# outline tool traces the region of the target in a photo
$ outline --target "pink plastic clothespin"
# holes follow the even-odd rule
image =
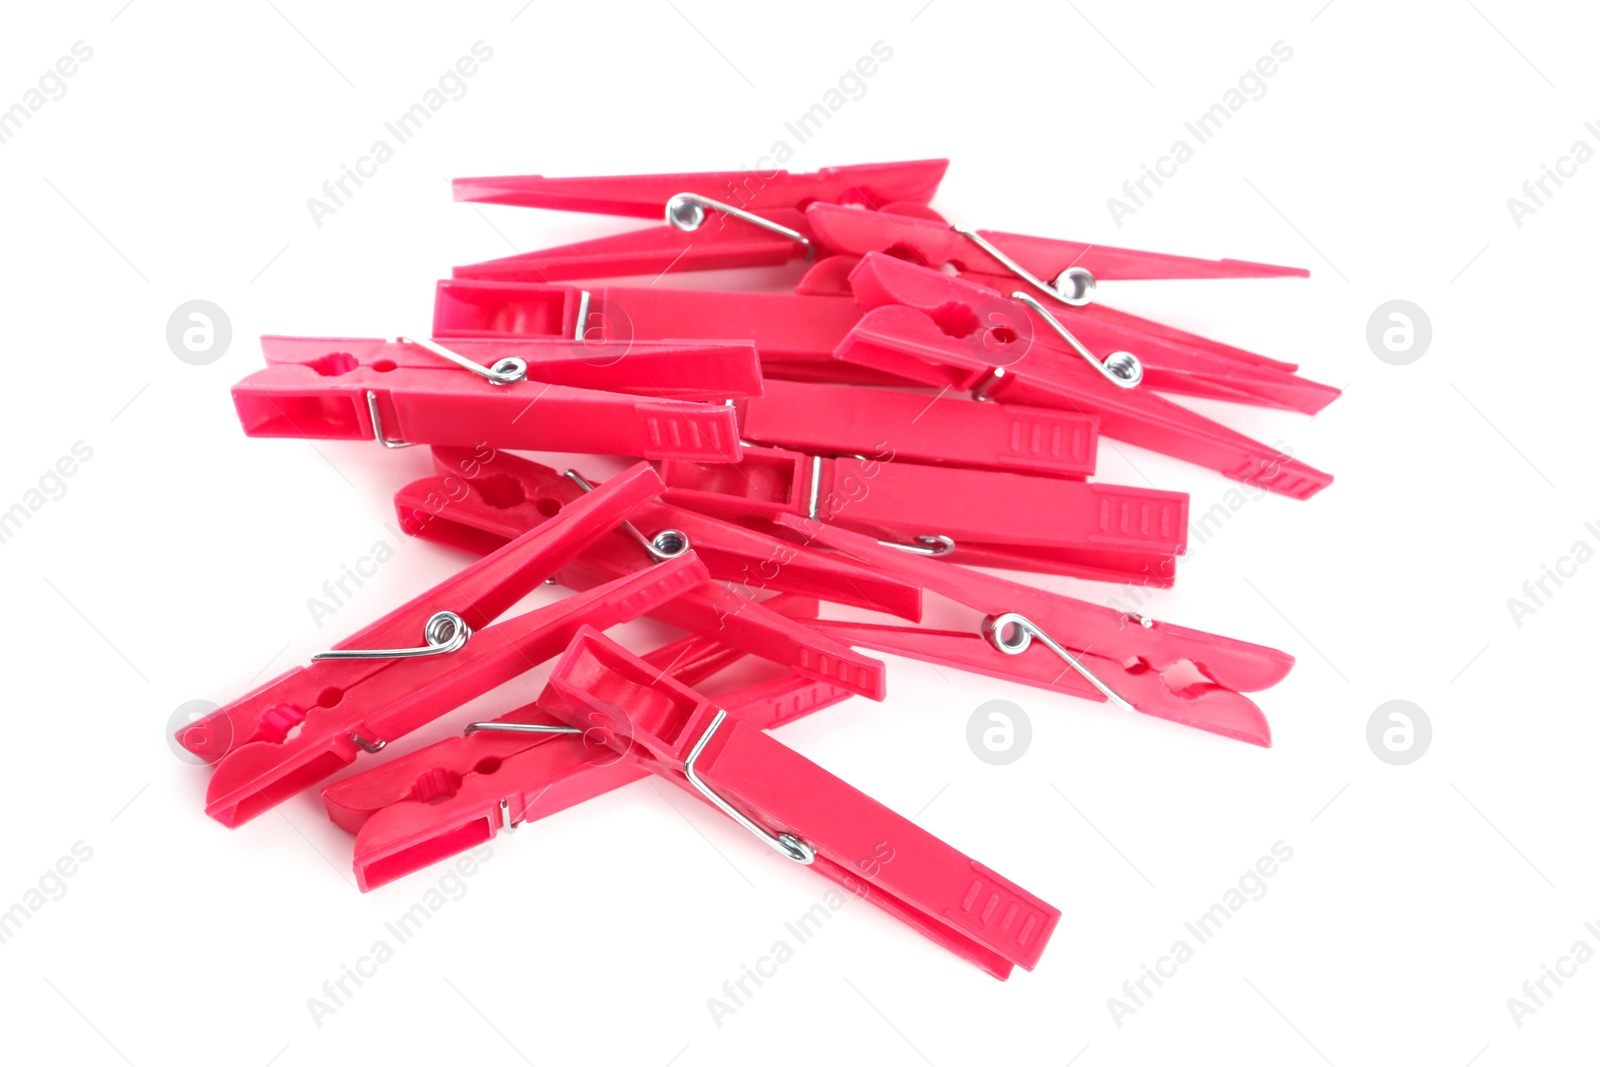
[[[527,670],[558,651],[582,623],[605,627],[634,618],[709,581],[709,573],[692,553],[498,623],[493,621],[573,557],[623,521],[637,504],[658,494],[663,488],[653,469],[641,462],[537,530],[533,530],[320,654],[177,732],[183,747],[216,765],[207,792],[207,813],[229,827],[240,825],[354,761],[360,751],[376,752],[391,741]]]
[[[447,739],[324,787],[322,796],[331,820],[355,835],[354,869],[360,890],[368,891],[495,837],[645,777],[648,771],[552,716],[537,701],[486,723],[472,724],[464,735]],[[743,687],[717,698],[733,715],[757,729],[769,729],[845,700],[849,690],[795,674]],[[720,666],[717,656],[727,650],[706,638],[693,638],[642,657],[646,664],[687,686],[706,674],[707,656]]]
[[[660,676],[657,670],[591,628],[578,634],[551,672],[547,691],[549,710],[570,725],[583,728],[641,766],[710,803],[787,859],[806,866],[889,912],[996,977],[1006,978],[1014,966],[1034,967],[1060,918],[1060,912],[877,802],[693,690]]]
[[[817,624],[850,642],[883,651],[1094,699],[1106,699],[1126,711],[1136,711],[1265,747],[1271,744],[1270,726],[1258,707],[1241,693],[1265,690],[1285,678],[1295,658],[1270,648],[1152,620],[912,554],[894,551],[859,533],[787,515],[776,520],[806,541],[842,551],[863,563],[913,581],[981,614],[981,622],[968,631],[958,632],[842,622]]]
[[[863,310],[897,304],[927,309],[933,301],[949,298],[952,289],[980,309],[986,325],[1002,325],[1018,335],[1009,345],[1040,349],[1061,360],[1080,360],[1086,348],[1096,354],[1128,349],[1136,352],[1143,385],[1158,390],[1315,414],[1339,395],[1339,390],[1300,377],[1253,354],[1223,346],[1100,307],[1075,309],[1045,306],[1027,290],[1013,286],[997,290],[966,278],[951,286],[949,276],[875,254],[850,274],[851,294]],[[1009,292],[1009,302],[997,300]]]
[[[1037,318],[1044,306],[1020,303],[982,286],[878,254],[869,254],[851,276],[859,299],[873,305],[836,350],[836,358],[923,384],[970,393],[974,398],[1056,408],[1096,416],[1102,435],[1183,459],[1241,481],[1304,500],[1333,482],[1331,476],[1159,396],[1143,381],[1141,360],[1126,352],[1098,353],[1051,347],[1039,341],[1047,329],[1071,337],[1058,320]]]
[[[884,664],[804,624],[768,609],[761,603],[715,581],[650,607],[644,614],[877,700],[885,694]],[[483,496],[485,484],[498,484],[488,492],[508,492],[508,482],[480,482],[477,489],[456,496],[456,504],[437,505],[436,500],[451,492],[449,477],[422,480],[397,493],[397,508],[405,525],[425,538],[433,532],[435,515],[450,515],[440,533],[453,543],[462,544],[461,530],[486,525],[496,534],[511,531],[510,523],[544,524],[550,503],[562,508],[560,492],[548,482],[549,469],[513,457],[497,456],[490,462],[498,472],[520,471],[536,486],[542,480],[547,488],[530,493],[531,507],[501,509],[498,517],[487,511],[494,506]],[[558,582],[583,591],[627,576],[654,562],[669,561],[692,550],[692,535],[680,529],[651,525],[648,537],[630,522],[623,531],[597,540],[555,572]],[[920,598],[906,584],[879,580],[871,584],[893,609],[920,618]],[[593,488],[574,471],[565,479],[581,493]],[[798,557],[799,550],[779,542],[770,542],[787,553],[773,562]],[[679,515],[656,513],[656,521],[674,521]],[[799,587],[806,581],[797,576],[788,581]],[[709,533],[714,543],[720,531]],[[849,573],[835,568],[835,576]],[[857,592],[858,602],[868,596]],[[826,569],[826,561],[813,569]]]
[[[1272,358],[1151,320],[1113,309],[1102,303],[1052,306],[1052,313],[1070,324],[1081,325],[1086,320],[1101,324],[1108,330],[1115,330],[1129,345],[1171,362],[1199,355],[1207,355],[1251,366],[1277,369],[1292,375],[1299,367],[1294,363]],[[854,297],[850,276],[860,261],[857,257],[840,255],[820,261],[796,286],[796,294],[816,296]],[[997,278],[994,287],[1001,291],[1016,288]],[[1269,404],[1268,398],[1261,397],[1240,402]],[[970,275],[973,279],[988,276]]]
[[[1305,269],[1229,259],[1210,260],[969,228],[929,219],[818,202],[806,208],[806,220],[819,243],[839,256],[860,257],[872,252],[887,253],[935,269],[949,267],[979,283],[996,288],[1026,284],[1036,295],[1073,306],[1092,302],[1100,280],[1308,277]]]
[[[782,449],[747,447],[738,465],[669,460],[660,466],[669,502],[735,521],[773,520],[781,516],[800,516],[859,530],[906,552],[948,558],[951,562],[1071,575],[1096,580],[1171,585],[1174,557],[1187,549],[1187,494],[1001,472],[939,467],[900,462],[891,442],[875,454],[830,459]]]
[[[635,570],[642,560],[639,550],[655,556],[692,546],[715,580],[733,583],[747,590],[783,592],[865,608],[912,620],[920,619],[920,589],[912,583],[884,576],[834,555],[805,550],[786,540],[695,511],[649,500],[636,508],[631,530],[602,538],[606,559]],[[583,496],[585,491],[573,471],[565,475],[534,461],[500,452],[488,457],[471,450],[434,448],[433,457],[438,476],[411,483],[394,494],[401,525],[416,536],[483,554],[538,526]]]
[[[927,206],[947,168],[945,159],[830,167],[811,173],[736,171],[651,175],[560,178],[525,176],[456,179],[455,199],[665,220],[666,225],[456,268],[455,277],[539,282],[682,271],[780,265],[815,254],[803,209],[815,202],[852,204],[938,219]]]
[[[711,345],[641,346],[636,364],[631,346],[597,350],[574,341],[556,345],[499,341],[456,345],[471,355],[423,339],[263,338],[268,365],[233,387],[234,402],[248,436],[376,440],[391,449],[417,443],[599,453],[657,458],[671,455],[730,461],[740,455],[735,416],[723,403],[701,403],[683,396],[723,399],[760,392],[760,374],[753,347]],[[494,359],[487,366],[472,356]]]
[[[707,343],[754,344],[765,372],[795,364],[828,364],[835,348],[861,316],[861,309],[850,296],[798,296],[793,294],[614,286],[579,288],[574,286],[456,279],[437,283],[433,330],[441,338],[581,338],[588,344],[630,346],[644,340],[666,343],[671,339],[695,338]]]
[[[768,380],[761,396],[737,402],[742,440],[821,455],[879,455],[892,448],[895,462],[1079,478],[1094,474],[1099,430],[1093,418],[1078,413],[997,403],[981,404],[964,399],[834,385]]]

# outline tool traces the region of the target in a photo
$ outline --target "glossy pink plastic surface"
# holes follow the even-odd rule
[[[482,731],[447,739],[324,787],[322,794],[331,821],[356,835],[353,866],[359,888],[365,892],[494,838],[506,828],[542,819],[649,775],[647,769],[580,735],[534,734]],[[799,675],[790,675],[725,693],[717,698],[734,715],[757,729],[769,729],[847,699],[850,691]],[[496,718],[497,722],[556,725],[560,722],[536,702]],[[693,684],[680,657],[651,655],[644,660],[684,684]]]
[[[887,540],[910,544],[920,537],[949,537],[955,542],[950,562],[1009,567],[1114,582],[1137,581],[1168,586],[1174,573],[1173,557],[1186,551],[1187,494],[1010,473],[939,467],[897,462],[891,446],[875,456],[822,459],[783,449],[746,447],[738,464],[711,464],[672,460],[660,465],[669,502],[735,521],[809,515]]]
[[[589,302],[584,328],[589,342],[621,345],[689,338],[706,345],[728,342],[754,346],[763,364],[798,362],[825,362],[862,313],[852,297],[806,297],[789,294],[615,286],[588,288]],[[433,330],[438,337],[502,337],[565,338],[575,336],[583,290],[573,286],[455,280],[439,282],[436,288]]]
[[[777,208],[801,209],[816,201],[881,208],[894,201],[929,202],[948,168],[948,160],[930,159],[830,167],[811,172],[738,170],[661,174],[573,177],[515,176],[458,178],[452,184],[456,200],[655,219],[662,219],[667,201],[677,194],[692,193],[758,214]]]
[[[656,219],[659,226],[455,268],[455,277],[542,282],[746,267],[778,266],[817,253],[816,249],[708,208],[702,225],[688,232],[664,224],[666,203],[677,194],[690,193],[738,208],[810,237],[803,208],[816,201],[861,205],[938,219],[927,205],[946,169],[947,160],[924,160],[827,168],[813,173],[738,171],[574,178],[516,177],[458,179],[455,183],[456,199]]]
[[[385,440],[413,443],[595,453],[662,458],[670,455],[733,461],[739,454],[735,414],[723,405],[557,384],[538,380],[533,367],[527,380],[500,386],[421,350],[372,340],[360,345],[349,339],[266,339],[272,362],[233,387],[233,400],[248,436],[355,440],[376,438],[367,395],[374,394]],[[620,348],[613,353],[565,358],[560,375],[630,377],[632,370]],[[676,364],[685,383],[694,382],[692,360]],[[753,363],[746,363],[742,379],[748,386]],[[700,388],[709,389],[723,382],[707,381]],[[537,405],[537,417],[523,417]]]
[[[811,869],[914,926],[925,935],[1002,979],[1016,966],[1034,967],[1060,918],[1060,912],[732,714],[709,737],[693,765],[698,778],[726,802],[771,833],[790,833],[816,850]],[[676,683],[595,630],[583,630],[574,639],[549,676],[550,709],[565,722],[586,728],[627,757],[705,800],[685,779],[685,764],[723,709],[714,701]]]
[[[1063,305],[1051,311],[1092,352],[1132,351],[1144,364],[1144,388],[1315,414],[1340,394],[1337,389],[1304,379],[1282,368],[1238,358],[1236,350],[1203,341],[1198,345],[1172,330],[1096,305],[1075,309]],[[932,300],[946,298],[952,291],[981,311],[985,326],[1003,325],[1019,336],[1010,347],[1020,342],[1063,361],[1082,359],[1069,345],[1021,305],[999,300],[1017,292],[1035,295],[1027,286],[999,281],[992,287],[965,277],[952,286],[948,276],[873,254],[850,275],[853,296],[864,310],[893,304],[927,308]]]
[[[654,605],[643,614],[812,676],[880,701],[886,693],[884,664],[800,622],[770,610],[761,603],[718,582],[710,582]],[[447,524],[438,528],[439,535],[455,545],[471,545],[459,535],[471,512],[485,519],[483,486],[464,494],[453,489],[451,475],[410,485],[397,493],[397,509],[406,528],[425,538],[435,533],[436,517],[448,514]],[[658,566],[638,543],[619,531],[598,538],[554,573],[554,578],[571,589],[587,590]],[[543,517],[552,502],[565,509],[556,495],[534,496],[534,507],[520,510],[519,519],[539,522],[535,529],[552,521]],[[905,593],[915,594],[906,584],[877,583],[904,605]],[[498,455],[493,461],[502,471],[528,462]],[[788,556],[797,556],[800,550],[772,541],[775,549],[787,548]],[[919,598],[910,605],[914,616],[921,610]],[[651,525],[646,536],[654,536],[661,528]],[[492,492],[505,492],[504,481]]]
[[[820,455],[881,455],[892,448],[895,463],[913,463],[1074,478],[1082,478],[1094,473],[1099,433],[1094,419],[1081,414],[1006,404],[978,403],[959,397],[918,395],[877,389],[768,380],[761,396],[738,403],[742,440]]]
[[[590,622],[603,627],[634,618],[708,581],[710,576],[692,552],[651,569],[496,624],[496,619],[562,565],[624,520],[636,504],[658,493],[662,484],[648,465],[640,463],[564,512],[557,520],[527,534],[336,644],[334,649],[390,649],[422,646],[426,621],[439,610],[455,611],[475,632],[456,653],[404,659],[323,660],[296,667],[176,733],[183,747],[216,765],[207,789],[207,813],[226,825],[237,826],[353,762],[364,746],[385,744],[514,677],[558,651],[578,626]]]
[[[1271,742],[1270,726],[1255,704],[1240,694],[1267,689],[1282,680],[1294,664],[1294,657],[1274,649],[1140,617],[944,562],[882,547],[873,539],[841,528],[792,517],[777,519],[808,543],[834,548],[887,573],[901,575],[986,617],[1018,612],[1078,657],[1115,692],[1141,712],[1265,747]],[[1004,654],[990,645],[976,622],[968,634],[846,624],[825,627],[866,647],[1098,699],[1103,695],[1082,685],[1067,665],[1038,641],[1021,654]]]
[[[537,383],[636,395],[657,399],[696,400],[720,403],[727,399],[762,395],[763,383],[758,353],[752,340],[733,338],[723,341],[658,341],[647,338],[630,338],[625,349],[611,346],[594,330],[581,342],[569,334],[538,337],[496,335],[485,338],[452,337],[446,348],[482,366],[492,366],[504,358],[517,358],[528,364],[528,379]],[[327,338],[263,336],[262,352],[267,365],[309,366],[320,375],[335,377],[362,367],[400,367],[419,370],[457,369],[420,346],[375,338]]]
[[[806,209],[807,220],[818,241],[835,253],[863,256],[870,252],[890,253],[934,269],[949,266],[983,284],[999,286],[1025,284],[1006,266],[966,236],[944,224],[930,220],[819,202]],[[979,234],[1035,276],[1049,283],[1068,267],[1082,267],[1101,280],[1308,277],[1310,272],[1299,268],[1228,259],[1210,260],[978,229]]]
[[[923,384],[967,392],[984,382],[991,399],[1062,409],[1096,416],[1103,436],[1125,441],[1215,470],[1231,478],[1303,500],[1332,483],[1332,476],[1170,401],[1145,386],[1124,389],[1109,382],[1075,355],[1069,357],[1035,341],[1047,328],[1020,305],[984,287],[875,254],[864,259],[854,275],[859,293],[881,291],[886,304],[868,312],[836,351],[836,357]],[[979,318],[980,309],[992,320],[987,325]]]
[[[539,463],[503,452],[486,459],[472,450],[436,448],[433,453],[437,477],[417,481],[395,492],[395,503],[402,525],[413,534],[483,554],[548,521],[550,517],[582,497],[583,491],[574,481]],[[668,529],[683,533],[714,579],[735,584],[743,590],[785,592],[878,611],[914,621],[921,617],[920,588],[913,583],[885,576],[831,554],[809,551],[785,540],[695,511],[651,500],[639,505],[632,520],[648,538]],[[614,557],[633,564],[639,546],[630,540],[631,548]]]
[[[1157,377],[1170,392],[1197,392],[1201,389],[1223,389],[1215,382],[1207,382],[1195,370],[1195,357],[1214,357],[1248,366],[1260,366],[1293,374],[1297,365],[1243,349],[1109,307],[1097,301],[1081,307],[1051,306],[1051,313],[1073,330],[1085,329],[1085,320],[1112,328],[1123,341],[1120,348],[1151,357]],[[1293,406],[1294,410],[1305,411],[1331,388],[1303,379],[1294,379],[1293,388],[1302,393],[1291,404],[1272,398],[1272,385],[1283,380],[1267,375],[1257,381],[1249,376],[1236,376],[1226,386],[1238,395],[1237,402],[1265,406]],[[794,291],[809,296],[855,296],[849,277],[861,263],[859,256],[831,256],[810,268]],[[990,287],[1003,293],[1032,292],[1028,286],[1003,278],[989,278]],[[988,275],[968,275],[970,279]]]

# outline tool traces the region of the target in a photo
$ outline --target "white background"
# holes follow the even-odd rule
[[[1594,14],[1582,5],[1353,0],[1188,4],[734,3],[340,5],[99,0],[9,7],[0,41],[0,107],[16,102],[79,39],[94,55],[0,152],[6,344],[0,510],[20,501],[78,440],[94,454],[0,551],[7,691],[0,910],[22,900],[78,841],[93,854],[0,950],[0,1056],[11,1062],[251,1065],[358,1062],[717,1064],[741,1063],[1524,1063],[1593,1057],[1600,963],[1586,964],[1518,1028],[1505,1002],[1598,923],[1592,669],[1600,564],[1586,564],[1518,627],[1506,601],[1594,532],[1595,231],[1600,163],[1586,165],[1519,227],[1505,203],[1598,120]],[[1285,648],[1300,659],[1288,681],[1259,697],[1277,738],[1270,751],[1042,692],[894,661],[888,702],[852,701],[780,732],[785,742],[1064,910],[1040,967],[1000,984],[864,905],[844,910],[720,1027],[706,1004],[820,898],[824,885],[690,799],[643,782],[504,839],[428,926],[319,1027],[306,1005],[443,876],[439,868],[361,896],[349,877],[350,843],[310,792],[234,832],[201,814],[206,771],[175,759],[165,737],[172,710],[190,699],[225,703],[441,579],[463,556],[410,544],[320,629],[306,607],[324,581],[386,539],[392,490],[426,472],[427,456],[354,443],[246,440],[227,388],[259,365],[260,333],[392,335],[426,328],[433,280],[458,264],[624,229],[624,221],[451,203],[455,175],[630,173],[753,166],[781,138],[797,149],[789,168],[946,155],[953,163],[935,206],[969,225],[1169,251],[1307,265],[1311,280],[1105,284],[1108,303],[1287,359],[1347,393],[1319,418],[1212,406],[1229,423],[1338,476],[1316,500],[1252,499],[1189,559],[1147,610],[1164,619]],[[1294,56],[1196,157],[1118,229],[1104,204],[1281,39]],[[425,129],[319,229],[305,204],[481,39],[495,54]],[[1267,889],[1120,1027],[1106,1006],[1279,840],[1294,849]],[[1226,498],[1231,482],[1148,453],[1104,450],[1102,479],[1190,491],[1196,516]],[[1368,716],[1389,699],[1413,700],[1432,719],[1432,747],[1409,767],[1380,763],[1365,741]],[[191,367],[166,347],[167,316],[195,297],[226,309],[234,341],[218,363]],[[1032,748],[1005,768],[979,762],[964,740],[972,710],[1002,697],[1031,716]],[[1365,342],[1368,315],[1395,297],[1425,308],[1434,339],[1411,366],[1380,363]],[[808,144],[784,130],[881,39],[894,55]],[[1048,586],[1103,601],[1111,589],[1052,578]],[[419,739],[458,731],[470,708]]]

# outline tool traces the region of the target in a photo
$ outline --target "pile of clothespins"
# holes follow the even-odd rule
[[[1095,303],[1097,282],[1131,279],[1293,276],[1305,271],[1233,260],[1210,261],[950,226],[929,207],[945,160],[837,167],[810,174],[735,172],[594,178],[505,177],[457,180],[457,199],[666,220],[648,228],[462,268],[437,286],[432,339],[264,338],[266,364],[232,391],[246,434],[431,446],[437,476],[398,489],[395,506],[409,533],[482,554],[471,566],[319,655],[178,732],[181,744],[214,765],[205,810],[235,827],[522,673],[556,658],[538,701],[323,787],[329,817],[355,835],[355,874],[367,890],[646,775],[657,774],[716,807],[790,861],[806,864],[998,977],[1035,965],[1061,913],[796,753],[763,731],[855,696],[885,697],[885,664],[857,650],[877,650],[1094,700],[1264,746],[1271,731],[1248,694],[1280,682],[1294,662],[1286,653],[1085,602],[964,566],[1169,586],[1188,531],[1186,494],[1090,482],[1102,433],[1303,500],[1332,478],[1166,398],[1176,393],[1314,414],[1338,394],[1283,363]],[[803,258],[813,264],[793,294],[566,284],[570,280],[786,265]],[[645,460],[596,486],[510,452],[602,453]],[[695,688],[745,655],[764,658],[789,674],[707,698]],[[644,615],[687,632],[682,640],[636,655],[602,632]],[[949,599],[971,618],[960,630],[919,627],[924,592]],[[573,592],[553,604],[502,617],[549,578]],[[878,612],[875,622],[819,619],[819,602]]]

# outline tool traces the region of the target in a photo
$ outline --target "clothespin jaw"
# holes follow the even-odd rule
[[[216,767],[208,786],[207,813],[230,827],[242,823],[352,762],[361,751],[372,752],[454,707],[506,681],[553,654],[582,622],[608,626],[634,617],[709,580],[709,574],[693,554],[497,624],[495,620],[570,559],[623,520],[636,505],[661,491],[655,472],[642,462],[537,530],[524,535],[319,655],[308,667],[296,667],[178,732],[178,741]]]
[[[1188,497],[1184,494],[1016,474],[899,463],[893,453],[826,459],[781,449],[746,448],[739,465],[718,465],[667,460],[661,468],[668,501],[735,521],[798,516],[840,524],[928,556],[1114,581],[1149,580],[1153,584],[1170,584],[1173,557],[1186,551]]]
[[[916,929],[999,978],[1007,977],[1014,965],[1032,969],[1060,918],[1059,911],[986,868],[693,691],[667,679],[657,680],[649,666],[592,629],[576,636],[549,676],[553,712],[571,725],[583,725],[622,754],[713,805],[787,859],[807,866],[913,925]]]
[[[1049,409],[997,404],[977,404],[963,399],[800,382],[770,381],[761,396],[738,404],[742,440],[822,455],[881,455],[892,448],[894,461],[1075,478],[1094,474],[1097,456],[1098,426],[1091,416]]]
[[[995,291],[880,255],[868,255],[851,276],[860,300],[879,305],[865,314],[835,352],[836,358],[924,384],[970,392],[978,399],[1007,401],[1095,415],[1103,436],[1125,441],[1215,470],[1227,477],[1298,499],[1307,499],[1331,483],[1333,477],[1152,393],[1147,383],[1129,388],[1110,382],[1112,361],[1090,367],[1091,360],[1065,357],[1037,341],[1048,327],[1026,309]]]
[[[537,700],[487,723],[471,725],[465,734],[440,741],[323,787],[322,797],[331,821],[356,836],[353,867],[360,890],[366,892],[533,821],[547,817],[647,775],[647,771],[552,717]],[[737,689],[719,698],[738,716],[760,729],[772,728],[848,698],[849,691],[796,674]],[[692,685],[743,655],[698,636],[664,646],[643,657],[655,670]]]
[[[279,339],[268,339],[274,362],[233,387],[234,403],[248,436],[375,440],[390,448],[419,443],[468,446],[487,442],[497,447],[645,456],[692,455],[731,461],[739,456],[735,415],[724,406],[559,385],[530,379],[528,365],[520,358],[506,357],[488,368],[428,340],[408,342],[440,357],[434,366],[422,366],[414,352],[395,359],[381,342],[345,347],[313,356],[320,346],[284,346]],[[584,373],[579,359],[577,369],[569,360],[565,373]],[[589,367],[587,374],[599,374],[604,368]],[[537,405],[537,417],[524,417]]]
[[[776,520],[806,543],[843,551],[863,563],[920,582],[926,591],[942,595],[977,612],[980,617],[963,643],[950,634],[826,624],[826,628],[852,643],[1062,691],[1077,692],[1077,683],[1061,688],[1067,671],[1075,671],[1115,705],[1263,746],[1270,746],[1270,728],[1257,707],[1241,694],[1270,688],[1286,676],[1295,658],[1281,651],[1127,613],[917,555],[887,549],[869,537],[838,527],[785,515]]]
[[[681,544],[692,546],[713,577],[751,591],[777,591],[870,609],[915,621],[921,614],[920,589],[909,583],[888,578],[832,555],[804,550],[785,540],[695,511],[652,501],[639,505],[633,522],[656,552]],[[534,461],[504,453],[487,456],[473,450],[434,448],[435,477],[412,482],[395,493],[396,510],[407,533],[483,554],[538,526],[585,494],[578,482]],[[601,539],[605,558],[626,571],[641,565],[640,544],[618,533]]]

